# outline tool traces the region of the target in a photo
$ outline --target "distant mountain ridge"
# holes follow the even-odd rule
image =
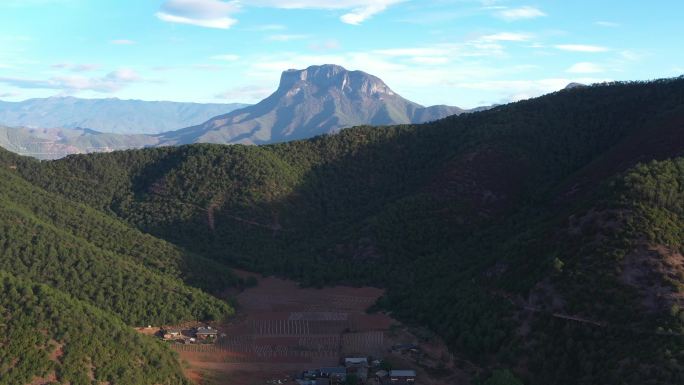
[[[57,159],[72,154],[100,152],[107,152],[151,146],[157,145],[157,139],[151,135],[135,134],[126,135],[122,134],[105,133],[89,129],[45,128],[6,127],[0,125],[0,146],[15,153],[40,159]]]
[[[282,73],[278,89],[271,95],[255,105],[227,104],[203,104],[110,99],[81,99],[70,97],[58,97],[13,103],[0,101],[0,146],[17,153],[43,159],[56,159],[72,154],[110,151],[159,146],[171,146],[197,143],[240,144],[267,144],[312,137],[335,132],[343,128],[365,125],[389,125],[423,123],[463,113],[485,110],[488,106],[469,110],[443,105],[425,107],[404,98],[396,93],[379,78],[361,71],[349,71],[338,65],[327,64],[299,70],[288,70]]]
[[[209,143],[234,143],[261,144],[307,138],[336,131],[342,128],[360,125],[388,125],[426,122],[465,112],[462,108],[447,106],[425,107],[404,98],[394,92],[379,78],[361,71],[349,71],[339,65],[328,64],[311,66],[302,70],[288,70],[282,73],[278,89],[271,95],[257,104],[216,117],[202,124],[173,132],[160,134],[160,142],[166,144]]]
[[[102,132],[124,134],[154,134],[178,129],[203,122],[215,116],[248,106],[240,103],[222,104],[207,104],[160,101],[125,100],[115,98],[101,99],[84,99],[73,97],[51,97],[47,98],[30,99],[19,102],[0,101],[0,125],[16,127],[45,128],[87,128]]]

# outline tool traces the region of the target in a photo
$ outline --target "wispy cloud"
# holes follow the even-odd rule
[[[239,10],[239,3],[236,1],[226,2],[218,0],[167,0],[162,5],[160,9],[156,14],[156,17],[163,21],[174,23],[194,25],[208,28],[227,29],[234,25],[237,21],[231,15]]]
[[[620,57],[625,60],[630,61],[636,61],[641,59],[645,55],[642,53],[636,52],[632,50],[624,50],[620,52]]]
[[[64,76],[57,76],[46,79],[33,79],[10,77],[0,77],[0,82],[12,86],[19,88],[34,89],[53,89],[60,90],[66,93],[72,93],[85,90],[107,93],[115,92],[132,83],[146,81],[133,70],[124,68],[109,73],[102,77]]]
[[[512,21],[537,18],[547,16],[544,12],[537,8],[529,6],[522,6],[524,7],[512,8],[504,8],[497,11],[495,15],[503,19],[508,21]]]
[[[4,6],[12,8],[27,7],[47,6],[48,5],[64,6],[72,4],[76,1],[74,0],[3,0],[0,4],[0,6]]]
[[[358,25],[396,4],[403,2],[408,0],[234,0],[230,1],[214,0],[166,0],[155,15],[161,20],[168,22],[194,25],[208,28],[227,29],[233,26],[238,21],[233,16],[244,7],[263,7],[283,9],[313,9],[339,11],[345,12],[339,17],[342,22],[353,25]]]
[[[0,93],[0,98],[9,98],[19,96],[20,94],[16,92],[3,92],[5,93]]]
[[[373,52],[380,54],[393,57],[408,56],[414,57],[417,56],[433,56],[448,55],[451,51],[448,47],[424,47],[404,48],[400,48],[377,50]]]
[[[247,86],[237,87],[215,95],[215,98],[239,102],[252,102],[259,101],[274,92],[274,89],[255,85],[249,85]]]
[[[230,62],[239,60],[240,56],[239,55],[231,54],[223,54],[219,55],[215,55],[210,58],[214,60],[226,61]]]
[[[409,58],[409,61],[419,64],[432,65],[440,65],[448,63],[451,60],[447,57],[439,56],[430,57],[432,56],[417,56]]]
[[[532,39],[533,35],[524,33],[502,32],[494,34],[486,35],[479,38],[480,40],[485,41],[512,41],[517,42],[528,41]]]
[[[590,84],[612,80],[595,78],[582,77],[580,78],[548,78],[524,80],[489,80],[473,82],[454,82],[453,86],[465,89],[493,91],[507,94],[498,101],[501,103],[507,103],[527,99],[563,89],[570,83],[574,82],[584,84]]]
[[[127,39],[116,39],[110,41],[111,44],[120,45],[132,45],[136,43],[135,41]]]
[[[593,23],[595,24],[595,25],[604,27],[613,28],[619,27],[622,26],[618,23],[609,21],[597,21]]]
[[[279,24],[263,24],[265,25],[252,26],[254,27],[245,28],[245,30],[256,31],[276,31],[283,30],[287,29],[287,27],[283,25]]]
[[[301,40],[305,39],[309,37],[309,35],[299,34],[273,34],[275,35],[270,35],[265,39],[272,41],[284,42],[296,40]]]
[[[408,47],[385,49],[371,51],[372,54],[404,60],[413,63],[431,65],[444,64],[454,61],[464,62],[469,59],[486,58],[496,58],[505,55],[506,51],[505,42],[523,42],[532,39],[534,35],[521,33],[505,32],[492,34],[482,36],[460,43],[442,43],[416,47]]]
[[[68,70],[74,72],[88,72],[96,70],[100,68],[100,65],[96,64],[84,64],[62,63],[57,63],[50,66],[55,69],[61,69]]]
[[[563,44],[553,46],[557,49],[565,51],[577,52],[594,53],[605,52],[609,50],[608,48],[601,46],[592,45],[576,44]]]
[[[390,7],[407,0],[243,0],[242,3],[248,5],[286,9],[311,9],[334,10],[341,10],[347,12],[340,16],[341,21],[348,24],[357,25],[362,23],[375,15],[384,11]]]
[[[223,65],[211,64],[195,64],[190,66],[190,68],[195,69],[199,69],[205,71],[212,71],[214,72],[219,71],[223,71],[231,69],[231,67]]]
[[[312,50],[321,51],[335,50],[341,48],[340,42],[334,39],[329,39],[322,42],[318,42],[314,43],[309,46]]]
[[[568,68],[566,72],[573,73],[583,74],[598,73],[605,72],[604,68],[596,63],[586,62],[580,62],[575,64]]]

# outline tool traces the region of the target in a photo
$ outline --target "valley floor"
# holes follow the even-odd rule
[[[382,290],[374,288],[356,288],[340,286],[322,289],[302,288],[292,281],[271,277],[254,276],[258,279],[258,286],[243,291],[237,295],[238,315],[225,324],[215,325],[222,333],[214,345],[178,344],[171,345],[177,351],[187,376],[198,384],[225,385],[249,385],[293,382],[294,376],[303,371],[325,367],[338,366],[342,358],[363,356],[386,360],[396,369],[413,369],[417,371],[419,384],[454,385],[467,382],[470,370],[459,369],[454,358],[437,338],[431,336],[418,338],[415,333],[384,313],[369,314],[365,311],[383,294]],[[420,359],[410,353],[392,352],[391,346],[399,344],[416,344],[424,354]],[[253,274],[242,271],[236,272],[244,278]],[[375,371],[370,368],[370,379]]]

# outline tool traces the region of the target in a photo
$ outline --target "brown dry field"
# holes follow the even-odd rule
[[[390,347],[397,343],[419,342],[396,321],[384,314],[367,314],[366,310],[383,294],[383,290],[375,288],[357,288],[340,286],[320,289],[299,287],[295,282],[272,277],[266,278],[242,271],[235,271],[242,277],[253,275],[258,279],[258,285],[236,295],[238,314],[226,323],[213,325],[220,330],[221,335],[217,344],[208,346],[190,345],[174,345],[187,377],[200,385],[265,385],[274,380],[283,381],[304,370],[338,365],[343,356],[369,356],[387,358],[406,368],[418,369],[420,384],[462,384],[463,374],[457,371],[438,379],[430,379],[425,370],[406,357],[388,353]],[[444,348],[440,343],[437,354],[443,355]],[[447,367],[453,367],[449,361]]]

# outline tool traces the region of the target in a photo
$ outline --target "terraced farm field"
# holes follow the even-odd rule
[[[366,314],[366,310],[383,294],[382,289],[339,287],[319,289],[301,288],[294,282],[271,277],[265,278],[257,276],[259,284],[238,294],[239,314],[227,324],[217,326],[222,334],[215,345],[174,345],[186,367],[187,375],[201,384],[215,384],[248,385],[265,384],[271,380],[283,380],[299,371],[338,364],[341,357],[357,355],[381,355],[391,346],[386,334],[394,320],[382,314]],[[238,271],[244,277],[252,274]]]

